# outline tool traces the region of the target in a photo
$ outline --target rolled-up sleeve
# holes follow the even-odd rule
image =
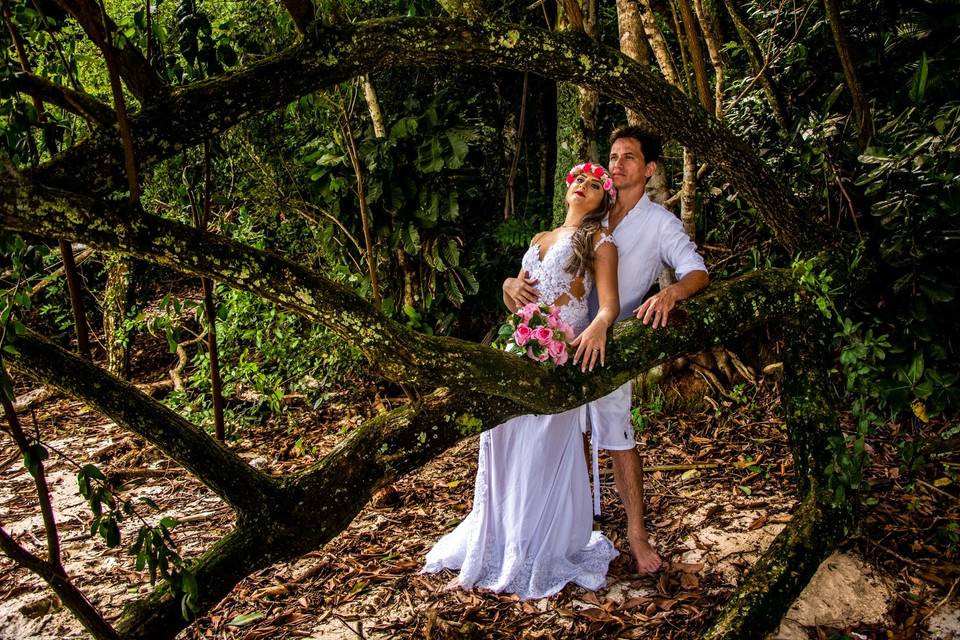
[[[704,261],[697,249],[697,245],[690,240],[682,225],[681,221],[673,215],[664,216],[659,235],[659,251],[661,261],[673,269],[678,280],[693,271],[707,271]]]

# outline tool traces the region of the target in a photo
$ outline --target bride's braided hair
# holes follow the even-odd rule
[[[612,185],[612,181],[606,171],[602,166],[589,163],[574,166],[568,174],[566,179],[568,186],[580,173],[587,173],[601,180],[604,188],[604,196],[599,206],[587,213],[581,221],[571,238],[572,254],[564,269],[579,279],[587,272],[593,273],[594,269],[595,254],[593,238],[597,231],[601,229],[603,221],[606,217],[616,196],[616,191]]]

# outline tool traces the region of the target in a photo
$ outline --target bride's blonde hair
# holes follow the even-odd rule
[[[604,190],[604,196],[600,204],[584,216],[571,238],[572,249],[573,253],[564,269],[578,278],[583,276],[588,271],[593,273],[594,269],[595,254],[593,238],[597,231],[602,228],[602,222],[606,217],[616,197],[616,191],[612,184],[612,180],[606,170],[600,165],[589,163],[575,165],[568,173],[566,179],[567,185],[571,184],[578,174],[586,173],[600,180]]]

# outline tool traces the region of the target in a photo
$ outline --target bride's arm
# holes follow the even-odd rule
[[[605,354],[607,330],[616,320],[619,314],[619,301],[617,275],[618,256],[616,246],[611,242],[605,242],[596,250],[595,259],[594,278],[598,296],[599,306],[598,312],[589,325],[571,344],[577,348],[573,361],[575,363],[582,361],[581,367],[583,371],[592,370],[595,364],[605,364]]]

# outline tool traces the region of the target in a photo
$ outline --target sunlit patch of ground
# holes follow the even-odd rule
[[[420,470],[380,492],[343,533],[326,546],[295,561],[267,568],[247,578],[222,602],[181,634],[187,638],[404,638],[487,637],[695,638],[717,613],[756,558],[788,521],[793,507],[791,462],[782,423],[774,416],[774,391],[761,387],[715,411],[668,415],[650,406],[641,407],[638,439],[647,467],[648,528],[669,568],[653,577],[634,574],[625,542],[625,518],[613,485],[609,458],[600,459],[604,515],[598,524],[624,553],[611,566],[608,588],[592,594],[570,586],[554,598],[520,603],[513,596],[445,589],[454,574],[423,575],[418,572],[427,549],[470,511],[478,441],[466,440]],[[818,586],[790,616],[795,632],[817,635],[813,626],[859,632],[865,637],[911,637],[930,621],[950,620],[951,603],[935,608],[957,576],[951,556],[937,578],[930,535],[920,541],[923,558],[896,561],[920,530],[916,523],[939,506],[914,493],[904,494],[894,478],[890,498],[866,514],[869,531],[883,533],[882,552],[860,537],[851,544],[880,572],[870,574],[894,593],[893,602],[874,604],[882,616],[818,618],[817,597],[841,603],[844,590],[857,594],[872,577],[833,580],[832,593]],[[56,396],[37,407],[37,420],[43,439],[78,462],[95,462],[107,471],[121,472],[126,498],[150,497],[161,510],[143,510],[148,520],[174,514],[180,521],[174,532],[181,552],[189,558],[206,548],[231,527],[232,513],[211,492],[160,456],[80,405]],[[54,450],[48,467],[67,568],[78,584],[109,617],[116,617],[122,604],[150,590],[122,547],[111,550],[87,534],[90,510],[77,493],[73,464]],[[365,403],[354,396],[335,396],[319,411],[291,405],[283,428],[271,424],[246,428],[230,446],[257,467],[284,474],[314,463],[349,431],[381,407],[402,401],[369,394]],[[85,638],[78,625],[35,577],[0,556],[0,638]],[[7,438],[0,445],[0,521],[32,552],[43,554],[43,537],[32,482]],[[876,475],[886,478],[885,451],[876,445]],[[906,494],[922,502],[905,511],[896,501]],[[128,521],[123,530],[126,545],[137,524]],[[25,428],[34,429],[31,415],[24,415]]]

